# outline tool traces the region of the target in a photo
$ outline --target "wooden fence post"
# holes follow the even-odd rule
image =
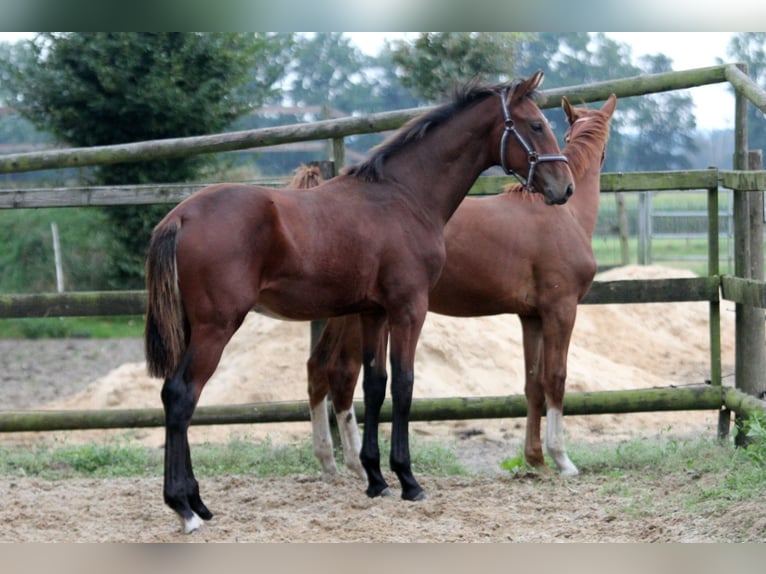
[[[763,309],[737,302],[735,324],[735,387],[748,394],[756,396],[765,389],[764,370],[766,370],[764,322],[764,313]],[[763,261],[763,206],[762,193],[742,191],[734,189],[733,196],[735,231],[735,275],[742,278],[763,281],[764,276]],[[747,116],[748,101],[743,94],[737,92],[735,103],[735,139],[734,170],[762,169],[762,158],[760,153],[748,154]],[[744,434],[739,432],[734,441],[739,446],[744,446],[746,442]],[[743,417],[739,415],[734,419],[738,429],[742,428]],[[744,64],[743,72],[747,73],[747,68]]]

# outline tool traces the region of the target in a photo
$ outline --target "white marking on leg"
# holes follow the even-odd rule
[[[579,471],[569,458],[565,450],[563,431],[563,413],[558,409],[552,408],[548,408],[546,415],[546,449],[549,455],[554,461],[560,472],[561,476],[575,476],[579,474]]]
[[[361,442],[355,413],[352,406],[351,409],[337,413],[336,417],[338,422],[339,432],[343,450],[345,466],[356,473],[363,481],[367,482],[367,475],[361,463],[359,456],[361,448]]]
[[[312,408],[310,412],[312,425],[313,451],[322,468],[322,476],[326,479],[337,475],[337,467],[334,459],[332,438],[330,429],[329,420],[325,397],[322,401]]]
[[[185,534],[190,534],[204,526],[204,522],[202,520],[197,514],[192,511],[192,517],[188,519],[188,520],[181,516],[182,529]]]

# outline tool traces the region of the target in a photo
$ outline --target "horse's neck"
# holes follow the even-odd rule
[[[443,125],[439,126],[404,153],[391,158],[387,167],[390,176],[411,192],[412,200],[431,213],[438,214],[442,224],[446,223],[482,172],[493,165],[491,146],[488,142],[499,141],[499,133],[502,120],[498,115],[487,111],[487,107],[496,104],[499,111],[500,105],[492,97],[463,111]]]
[[[571,166],[575,176],[575,192],[567,203],[574,214],[576,219],[591,238],[592,238],[598,216],[600,193],[600,181],[601,171],[604,154],[604,144],[600,146],[590,146],[586,147],[582,141],[578,143],[576,139],[564,148],[563,153],[567,155],[568,148],[579,146],[583,154],[577,154],[579,165]]]
[[[568,203],[577,220],[586,232],[588,236],[592,238],[597,220],[598,214],[600,195],[600,175],[601,169],[599,160],[590,165],[576,182],[575,191]]]

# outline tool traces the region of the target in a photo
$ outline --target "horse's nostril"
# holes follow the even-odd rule
[[[571,183],[570,183],[566,191],[566,197],[569,198],[574,192],[574,185]]]

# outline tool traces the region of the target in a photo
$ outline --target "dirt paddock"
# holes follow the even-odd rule
[[[418,438],[439,438],[453,443],[460,460],[478,475],[458,478],[431,477],[414,469],[429,498],[414,504],[398,498],[368,499],[359,480],[346,472],[330,484],[313,475],[263,479],[248,475],[200,479],[202,496],[215,515],[205,529],[190,536],[181,534],[176,516],[162,503],[162,478],[48,481],[24,476],[0,478],[0,542],[331,542],[713,542],[766,540],[766,514],[759,503],[734,503],[725,512],[695,515],[682,506],[682,495],[700,487],[698,479],[680,470],[664,478],[639,478],[624,487],[647,500],[664,500],[661,516],[626,507],[625,499],[605,486],[608,478],[586,473],[575,479],[529,475],[515,478],[498,468],[500,460],[518,454],[523,440],[523,419],[412,424]],[[707,303],[581,306],[571,346],[567,388],[578,391],[639,388],[703,382],[709,373]],[[56,341],[0,341],[0,366],[6,388],[4,409],[159,407],[160,382],[146,377],[141,340],[76,340]],[[473,396],[523,393],[523,375],[520,328],[514,316],[462,320],[429,315],[417,352],[415,396]],[[307,325],[251,316],[228,346],[219,369],[204,391],[201,405],[305,399],[305,361],[310,343]],[[684,437],[715,432],[715,412],[574,416],[565,421],[568,442],[613,442],[641,436],[674,435]],[[308,423],[268,424],[246,427],[191,427],[191,443],[224,441],[237,432],[278,442],[308,441],[311,433]],[[101,440],[125,431],[80,431],[67,433],[11,433],[0,436],[0,444],[30,444]],[[723,308],[723,365],[726,378],[733,373],[733,311]],[[687,276],[684,272],[653,267],[631,268],[613,271],[603,278]],[[160,449],[163,429],[143,429],[131,432],[132,440]],[[391,487],[399,487],[395,477],[389,476]]]

